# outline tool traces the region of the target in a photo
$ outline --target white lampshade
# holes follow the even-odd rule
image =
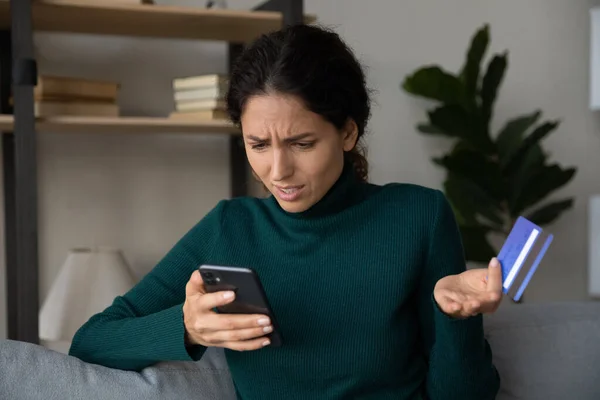
[[[100,247],[96,249],[85,248],[71,249],[41,308],[39,316],[39,335],[42,340],[55,341],[70,341],[81,326],[93,315],[102,311],[112,303],[115,297],[122,295],[132,288],[135,283],[134,277],[119,249]]]

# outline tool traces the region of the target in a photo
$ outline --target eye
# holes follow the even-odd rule
[[[297,142],[296,141],[295,146],[303,150],[309,149],[313,147],[314,146],[314,142]]]
[[[256,150],[264,150],[266,147],[266,143],[262,142],[264,143],[256,143],[251,145],[251,149]]]

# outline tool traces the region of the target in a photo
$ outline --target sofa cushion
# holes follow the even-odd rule
[[[486,335],[491,345],[495,364],[501,376],[501,388],[497,400],[557,400],[572,399],[585,400],[600,399],[600,380],[597,375],[600,364],[600,303],[590,302],[572,303],[558,303],[503,305],[497,313],[484,319],[485,323]]]
[[[484,317],[486,336],[491,345],[495,362],[501,377],[501,388],[497,400],[562,400],[566,399],[589,400],[600,400],[600,380],[596,371],[600,363],[600,303],[583,303],[525,304],[515,306],[505,303],[495,315]],[[0,340],[0,392],[7,398],[16,400],[84,398],[93,400],[124,399],[176,399],[221,400],[235,399],[234,389],[222,350],[210,348],[198,363],[163,362],[139,372],[120,371],[85,363],[78,359],[38,346],[26,343]]]
[[[161,362],[138,373],[131,371],[121,371],[83,362],[77,358],[28,343],[0,339],[0,391],[2,398],[14,400],[50,400],[79,399],[102,400],[127,399],[154,400],[167,399],[224,400],[235,399],[233,384],[221,349],[209,348],[199,362]]]

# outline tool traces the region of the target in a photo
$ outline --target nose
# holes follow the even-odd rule
[[[292,176],[294,171],[293,158],[285,149],[276,149],[273,153],[273,161],[271,171],[271,178],[273,182],[279,182],[283,181]]]

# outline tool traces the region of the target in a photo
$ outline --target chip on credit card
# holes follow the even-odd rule
[[[553,235],[545,232],[537,225],[523,217],[519,217],[515,223],[497,257],[500,262],[502,271],[503,292],[515,301],[519,301],[546,252],[553,239]]]

